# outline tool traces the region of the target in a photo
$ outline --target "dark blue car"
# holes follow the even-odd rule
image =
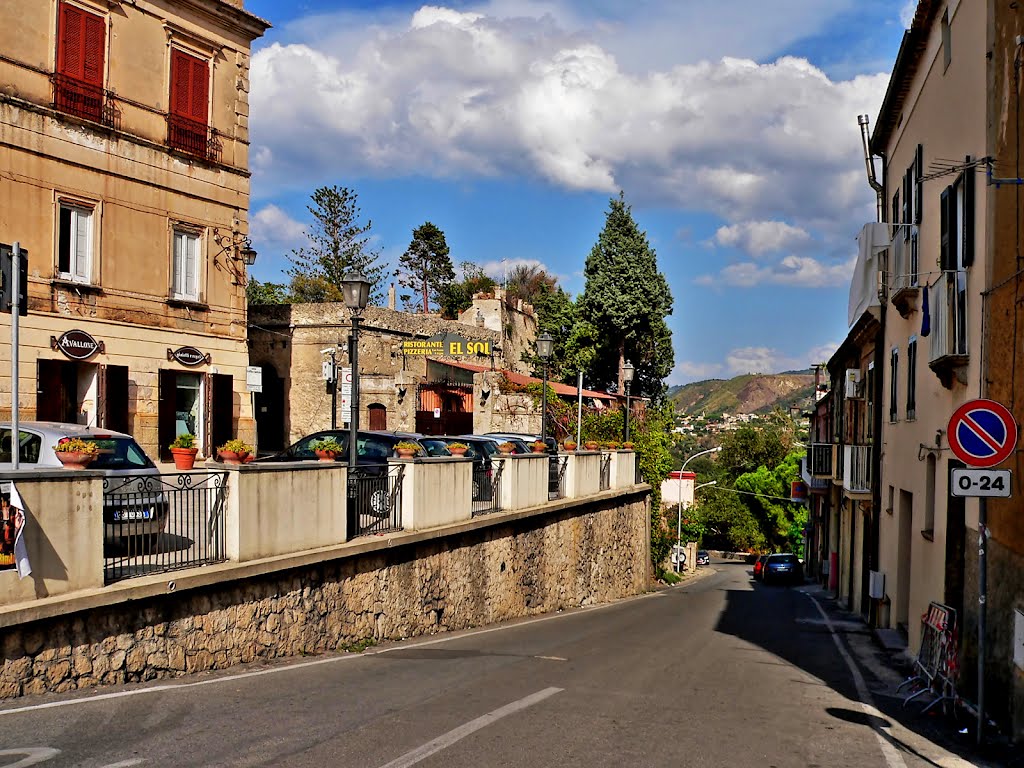
[[[763,567],[762,580],[765,584],[780,583],[798,584],[803,583],[802,565],[796,555],[787,553],[769,555]]]

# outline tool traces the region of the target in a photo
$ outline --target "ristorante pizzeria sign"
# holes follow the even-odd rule
[[[468,340],[463,337],[453,334],[439,334],[426,339],[407,340],[402,343],[402,352],[407,355],[443,356],[450,357],[475,356],[489,356],[491,352],[491,342],[487,340]]]

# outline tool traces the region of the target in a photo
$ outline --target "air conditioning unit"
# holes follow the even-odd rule
[[[845,372],[845,381],[844,394],[847,399],[855,398],[863,398],[862,375],[860,369],[847,369]]]

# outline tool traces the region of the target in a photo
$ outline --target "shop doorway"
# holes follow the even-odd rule
[[[473,430],[473,388],[471,383],[448,381],[437,381],[420,384],[418,388],[418,409],[416,415],[416,431],[422,434],[449,435],[470,434]]]
[[[254,394],[255,415],[257,429],[258,451],[263,452],[276,452],[285,449],[284,440],[284,382],[271,364],[262,364],[262,391]]]
[[[79,361],[40,359],[37,364],[36,416],[37,420],[77,424],[93,427],[102,427],[121,432],[129,432],[129,391],[128,370],[127,366],[103,365]]]
[[[196,436],[196,442],[207,456],[212,457],[217,446],[234,437],[234,415],[233,376],[221,374],[205,374],[187,371],[161,370],[159,376],[159,408],[158,417],[159,451],[162,460],[171,460],[169,445],[178,435],[189,433]]]

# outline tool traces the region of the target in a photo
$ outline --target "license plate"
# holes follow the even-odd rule
[[[152,510],[146,509],[128,508],[130,509],[114,510],[114,521],[131,521],[148,520],[152,519]]]

